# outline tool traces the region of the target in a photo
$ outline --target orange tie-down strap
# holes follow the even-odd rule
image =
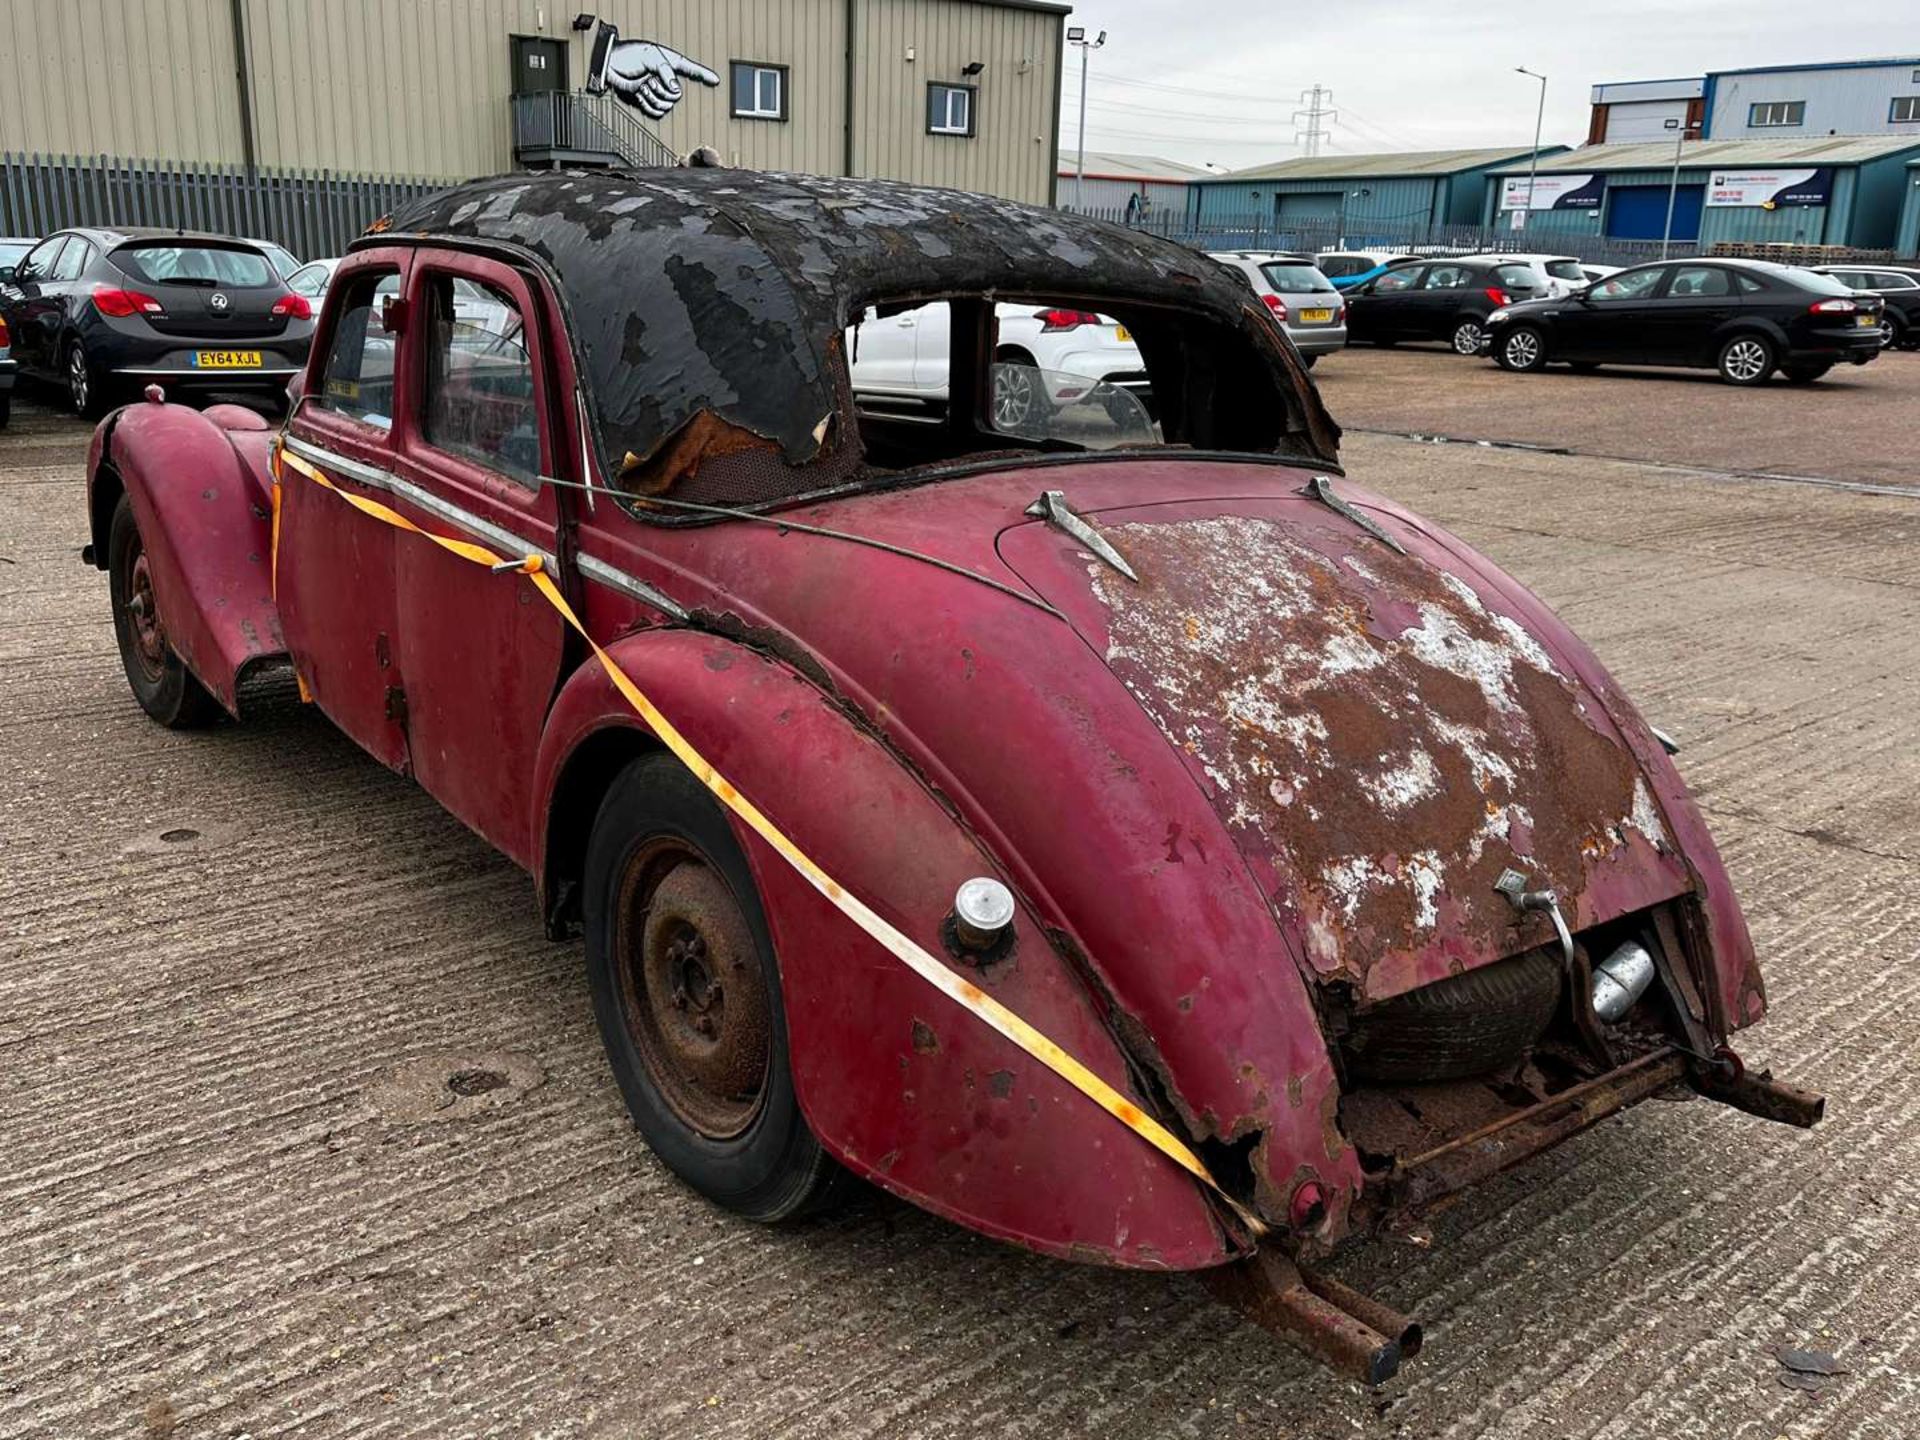
[[[428,532],[390,507],[334,485],[320,470],[280,446],[275,449],[277,464],[310,478],[368,516],[421,537],[468,561],[510,574],[524,574],[573,629],[585,640],[617,689],[664,744],[702,784],[838,910],[917,975],[1049,1069],[1212,1190],[1256,1237],[1266,1233],[1266,1225],[1221,1188],[1192,1150],[1156,1120],[1025,1020],[913,941],[829,875],[702,756],[590,635],[535,553],[508,561],[481,545]],[[277,576],[278,514],[277,475],[272,558]]]

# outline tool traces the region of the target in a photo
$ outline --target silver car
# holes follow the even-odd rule
[[[1280,321],[1308,368],[1322,355],[1344,348],[1347,340],[1345,300],[1309,257],[1282,253],[1239,251],[1213,253],[1213,258],[1244,273],[1255,292]]]

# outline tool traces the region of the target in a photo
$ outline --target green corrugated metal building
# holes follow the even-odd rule
[[[1895,245],[1898,255],[1907,258],[1920,257],[1920,157],[1907,162],[1905,193]]]
[[[1348,233],[1416,234],[1432,226],[1481,223],[1490,174],[1499,167],[1529,159],[1532,147],[1508,148],[1304,157],[1251,168],[1191,184],[1190,216],[1199,224],[1245,224],[1251,217],[1283,229],[1291,224],[1335,227]],[[1554,146],[1541,149],[1540,157],[1558,156],[1566,147]]]
[[[1786,243],[1884,248],[1895,246],[1915,161],[1920,159],[1920,137],[1843,136],[1793,140],[1684,141],[1680,147],[1677,173],[1672,141],[1588,146],[1541,161],[1532,207],[1527,207],[1527,166],[1502,166],[1485,194],[1486,219],[1498,229],[1513,230],[1516,213],[1526,210],[1526,229],[1569,245],[1574,239],[1659,240],[1666,231],[1671,204],[1673,240],[1708,246],[1721,242]]]

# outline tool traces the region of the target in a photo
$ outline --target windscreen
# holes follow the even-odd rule
[[[1335,288],[1323,273],[1311,264],[1285,262],[1269,262],[1261,266],[1262,273],[1276,292],[1287,293],[1333,292]]]
[[[15,266],[32,247],[32,242],[8,242],[0,241],[0,266]]]
[[[242,288],[267,286],[277,283],[277,276],[265,256],[254,250],[235,249],[202,244],[161,242],[124,245],[112,253],[113,262],[136,279],[155,284],[180,284]]]

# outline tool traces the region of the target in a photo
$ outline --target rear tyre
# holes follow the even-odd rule
[[[83,343],[76,338],[70,341],[66,353],[65,373],[68,403],[74,414],[84,419],[94,419],[105,413],[108,397],[108,380],[88,358]]]
[[[1817,381],[1826,375],[1832,368],[1831,364],[1821,363],[1808,365],[1790,365],[1783,368],[1782,373],[1787,382],[1797,384],[1807,384]]]
[[[108,566],[113,622],[125,672],[136,699],[150,717],[166,727],[177,729],[202,728],[217,721],[222,708],[187,669],[169,644],[155,601],[150,568],[130,499],[124,493],[117,502],[109,530]]]
[[[1387,1083],[1427,1083],[1485,1074],[1520,1060],[1552,1021],[1562,988],[1562,964],[1553,952],[1534,950],[1415,989],[1354,1014],[1341,1048],[1349,1073],[1356,1079]]]
[[[847,1177],[816,1141],[797,1105],[792,1081],[779,972],[752,875],[722,809],[685,767],[668,754],[634,760],[615,778],[600,807],[586,849],[582,900],[589,987],[609,1061],[635,1125],[662,1162],[707,1199],[747,1218],[772,1223],[825,1207]]]
[[[1739,386],[1753,386],[1763,384],[1772,373],[1777,364],[1772,345],[1762,335],[1735,335],[1723,345],[1717,358],[1716,367],[1721,378],[1727,383]]]
[[[1897,316],[1889,314],[1886,320],[1883,333],[1883,349],[1898,350],[1909,348],[1913,343],[1909,335],[1908,328]]]
[[[1537,372],[1544,368],[1546,361],[1546,349],[1543,333],[1536,327],[1529,325],[1513,327],[1495,343],[1495,359],[1502,368],[1521,373]]]
[[[1450,338],[1452,347],[1457,354],[1468,356],[1477,355],[1485,342],[1487,333],[1483,324],[1478,319],[1464,318],[1457,323]]]

